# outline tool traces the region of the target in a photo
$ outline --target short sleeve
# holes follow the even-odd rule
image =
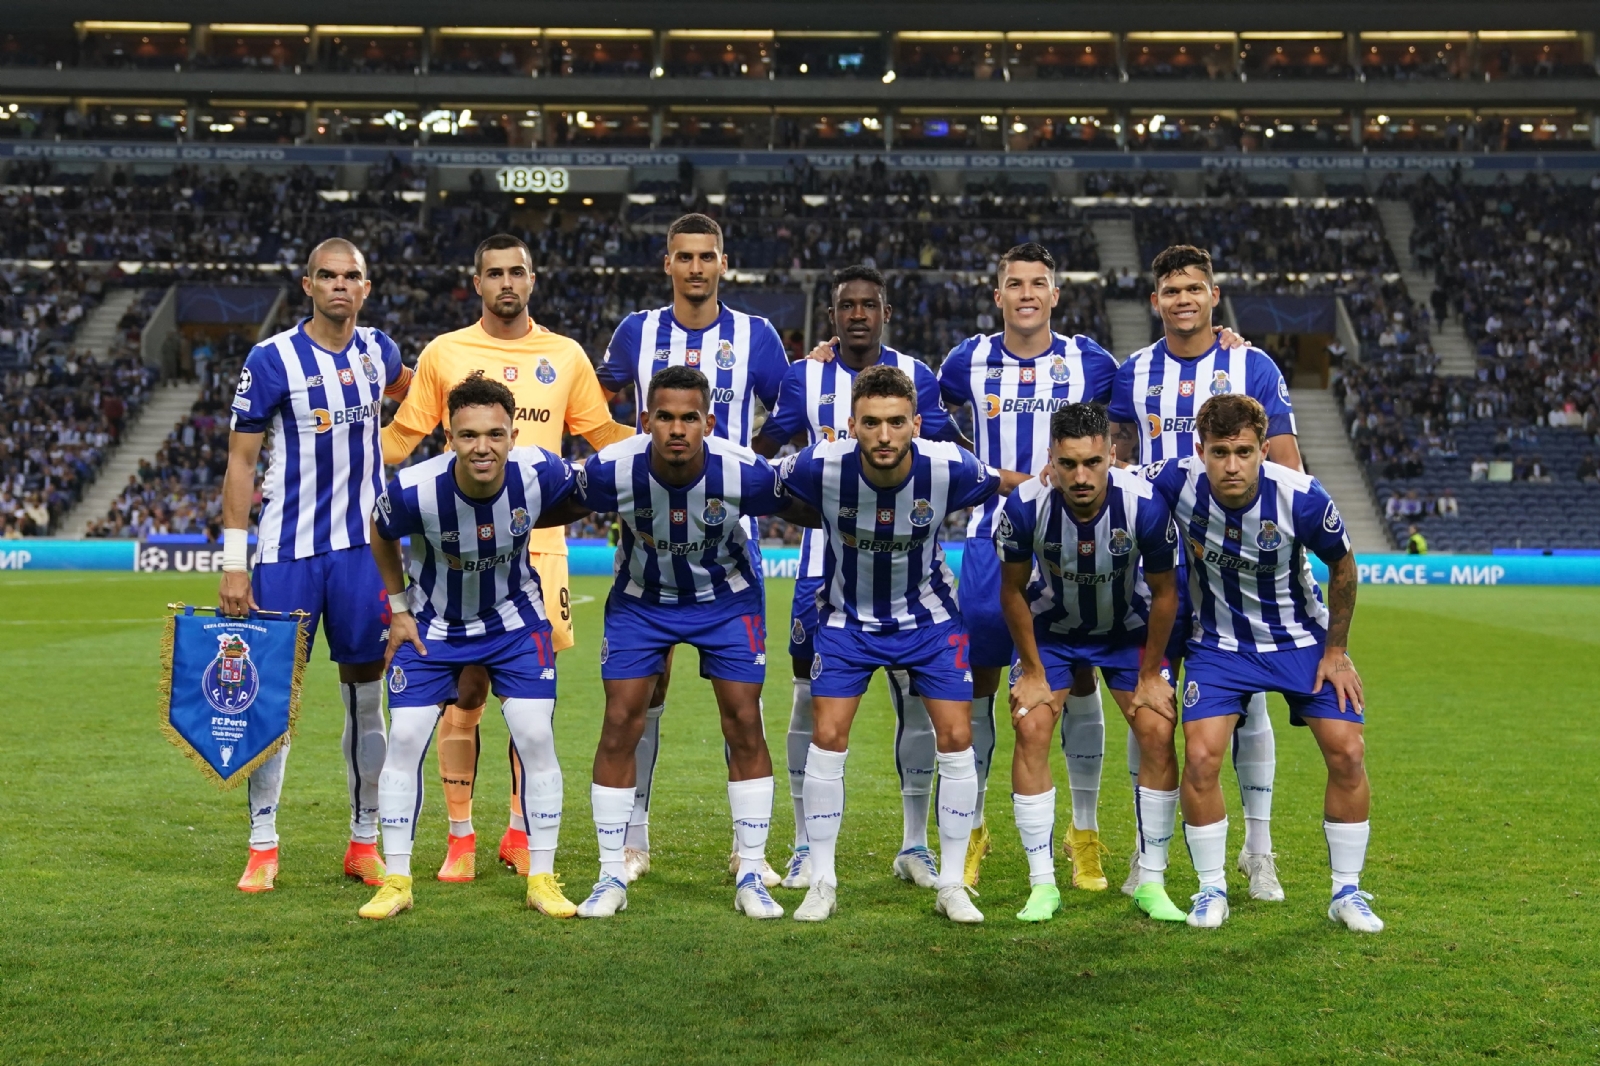
[[[1157,497],[1162,500],[1170,511],[1176,505],[1186,480],[1186,472],[1181,462],[1176,460],[1164,459],[1137,468],[1139,474],[1152,484]]]
[[[762,516],[774,514],[784,509],[791,502],[780,490],[775,470],[766,460],[758,456],[756,461],[745,466],[742,471],[742,491],[740,509],[744,515]]]
[[[779,393],[790,367],[781,337],[766,318],[752,318],[752,331],[750,347],[750,386],[762,403],[770,412],[780,401]]]
[[[821,505],[821,461],[816,455],[816,444],[801,451],[786,457],[775,467],[778,483],[784,491],[805,503],[820,509]]]
[[[1174,570],[1178,545],[1177,531],[1170,509],[1162,498],[1158,495],[1140,502],[1136,522],[1136,531],[1143,569],[1149,573],[1163,573]]]
[[[1268,437],[1296,434],[1296,428],[1289,388],[1279,368],[1266,354],[1254,352],[1247,385],[1249,394],[1261,403],[1268,417]]]
[[[604,514],[616,511],[618,506],[616,486],[616,465],[614,461],[607,461],[598,456],[591,457],[584,465],[575,468],[576,486],[574,496],[580,503],[597,513]]]
[[[264,432],[271,422],[273,414],[288,394],[287,382],[276,350],[270,346],[260,345],[251,350],[240,373],[233,402],[231,428],[237,431],[251,433]]]
[[[1081,335],[1074,338],[1082,357],[1085,374],[1085,387],[1082,402],[1106,405],[1110,403],[1115,391],[1115,385],[1119,369],[1112,355],[1091,338]]]
[[[969,375],[971,361],[971,351],[968,343],[964,342],[952,350],[941,365],[938,375],[938,385],[940,396],[944,403],[954,408],[973,403]]]
[[[932,440],[946,440],[950,435],[951,419],[941,400],[941,390],[939,380],[932,370],[919,361],[915,365],[913,374],[917,391],[917,409],[921,419],[920,436]]]
[[[780,445],[788,443],[798,432],[805,428],[805,408],[804,363],[797,363],[787,367],[775,404],[762,428],[760,434],[770,438]]]
[[[1027,498],[1019,491],[1013,493],[1007,498],[996,519],[994,530],[994,537],[996,548],[1002,561],[1010,563],[1030,562],[1034,554],[1034,536],[1037,519],[1037,502]]]
[[[642,326],[639,315],[629,315],[618,325],[596,370],[596,375],[602,386],[612,393],[617,393],[635,381],[637,366],[639,337]]]
[[[1325,563],[1330,565],[1345,557],[1351,550],[1349,535],[1337,506],[1319,482],[1312,478],[1309,489],[1303,493],[1296,493],[1294,514],[1296,537]]]
[[[403,377],[406,369],[403,364],[400,351],[395,341],[382,331],[374,331],[374,337],[377,343],[384,370],[384,381],[388,384],[393,384]]]
[[[536,465],[536,476],[540,486],[541,508],[548,509],[565,500],[575,492],[577,485],[577,476],[567,460],[543,448],[531,449],[536,452],[540,461]]]
[[[414,508],[398,478],[393,478],[378,497],[374,509],[374,517],[379,534],[386,540],[397,541],[420,530],[420,526],[415,520]],[[413,488],[411,495],[416,494]]]
[[[1109,421],[1130,424],[1138,422],[1139,416],[1134,406],[1133,387],[1135,372],[1135,360],[1131,357],[1117,369],[1112,385],[1108,406]]]
[[[952,511],[985,503],[999,492],[1001,483],[997,472],[966,451],[960,450],[956,468],[951,479],[951,496],[949,506]]]

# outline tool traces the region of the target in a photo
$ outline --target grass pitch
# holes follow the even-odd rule
[[[486,714],[477,811],[480,879],[463,887],[430,880],[445,851],[442,794],[432,778],[416,854],[417,909],[387,923],[356,919],[371,890],[339,875],[347,815],[334,668],[315,652],[280,818],[283,864],[278,891],[258,897],[236,892],[247,832],[244,790],[218,794],[156,731],[159,620],[166,601],[215,602],[214,577],[37,573],[0,576],[0,674],[10,695],[0,742],[0,1061],[319,1062],[1128,1062],[1597,1061],[1600,1015],[1592,983],[1600,925],[1594,826],[1600,821],[1594,667],[1600,660],[1600,591],[1586,589],[1362,588],[1353,652],[1367,682],[1374,835],[1365,881],[1389,930],[1363,939],[1329,923],[1318,753],[1274,697],[1279,762],[1274,831],[1288,902],[1252,903],[1233,873],[1234,917],[1216,933],[1151,924],[1118,892],[1132,831],[1120,716],[1109,715],[1101,832],[1112,848],[1110,893],[1067,892],[1063,914],[1041,927],[1014,921],[1028,886],[1009,806],[1010,730],[1002,725],[988,812],[996,847],[983,872],[984,926],[960,929],[932,916],[932,897],[891,877],[900,821],[888,698],[878,681],[855,727],[840,864],[840,915],[818,928],[733,914],[724,767],[710,690],[683,654],[663,725],[652,829],[655,870],[630,893],[630,910],[609,922],[554,922],[522,908],[523,883],[491,862],[505,812],[504,722]],[[579,648],[562,656],[557,738],[566,777],[566,816],[557,868],[578,899],[596,875],[587,787],[602,698],[595,658],[606,581],[577,580]],[[766,716],[780,782],[790,667],[775,639]],[[791,807],[780,783],[770,858],[787,855]],[[791,582],[770,584],[771,633],[785,633]],[[1180,901],[1194,883],[1183,848],[1175,847],[1168,881]],[[1243,832],[1231,783],[1232,856]],[[1071,818],[1063,786],[1058,831]]]

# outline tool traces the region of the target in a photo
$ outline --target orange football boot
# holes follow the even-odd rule
[[[237,885],[239,890],[252,893],[272,891],[278,870],[278,847],[274,846],[267,849],[250,848],[247,866]]]
[[[500,861],[517,872],[519,876],[529,876],[530,860],[526,831],[508,828],[500,841],[498,855]]]
[[[475,879],[475,834],[468,834],[463,836],[449,835],[447,856],[437,875],[439,881],[456,883],[469,882]]]
[[[344,875],[362,879],[365,884],[372,886],[382,886],[387,871],[385,864],[378,852],[376,844],[351,841],[348,845],[344,860]]]

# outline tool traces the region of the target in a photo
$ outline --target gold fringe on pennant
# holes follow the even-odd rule
[[[254,758],[225,777],[219,774],[205,757],[194,748],[170,723],[173,663],[177,614],[168,619],[162,642],[162,672],[158,687],[160,695],[160,728],[163,735],[211,781],[225,792],[236,787],[292,740],[297,728],[304,673],[307,665],[309,648],[309,633],[306,626],[307,611],[288,612],[295,619],[297,631],[295,659],[290,687],[287,731]],[[183,610],[186,604],[169,604],[169,609]]]

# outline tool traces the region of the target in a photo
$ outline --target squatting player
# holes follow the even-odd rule
[[[564,896],[552,870],[562,811],[562,778],[554,747],[552,723],[556,693],[556,657],[539,574],[529,563],[528,540],[536,522],[575,490],[578,478],[562,458],[541,448],[515,448],[517,400],[502,382],[471,376],[447,394],[449,451],[399,472],[376,502],[371,551],[388,591],[393,613],[386,657],[391,719],[390,744],[380,780],[379,805],[389,869],[380,891],[358,913],[372,919],[386,919],[412,906],[411,854],[422,801],[423,763],[443,706],[456,699],[458,678],[468,666],[486,671],[509,728],[514,753],[524,770],[522,794],[532,867],[527,883],[527,904],[554,918],[572,917],[575,907]],[[406,587],[399,540],[410,536],[410,588]]]
[[[1059,300],[1053,255],[1038,243],[1016,245],[1001,256],[994,299],[1001,311],[1003,332],[969,338],[951,351],[938,372],[943,399],[952,410],[966,405],[973,411],[973,438],[979,460],[1004,471],[1036,473],[1045,463],[1049,447],[1049,424],[1052,413],[1073,402],[1106,402],[1117,368],[1110,354],[1088,337],[1058,335],[1051,330],[1051,312]],[[977,755],[979,788],[974,827],[964,875],[969,887],[978,883],[981,860],[991,846],[983,815],[986,784],[995,741],[994,703],[1002,670],[1010,668],[1015,651],[999,605],[1000,561],[993,542],[993,526],[1000,506],[993,498],[970,516],[958,594],[964,624],[971,637],[973,746]],[[1062,741],[1073,789],[1098,792],[1105,730],[1098,686],[1089,670],[1067,699]],[[1069,843],[1076,880],[1088,885],[1102,880],[1097,820],[1089,822]]]
[[[1159,462],[1144,468],[1156,491],[1170,506],[1187,550],[1190,593],[1197,625],[1189,643],[1182,692],[1185,750],[1182,791],[1186,841],[1201,884],[1187,923],[1204,929],[1220,926],[1229,912],[1225,878],[1227,819],[1219,783],[1220,762],[1254,692],[1279,691],[1289,704],[1291,724],[1308,726],[1321,748],[1328,772],[1324,804],[1324,828],[1334,884],[1328,915],[1355,931],[1379,932],[1383,927],[1358,886],[1369,838],[1370,787],[1364,764],[1362,683],[1346,650],[1357,592],[1357,566],[1339,510],[1319,483],[1307,474],[1267,460],[1269,419],[1260,402],[1246,396],[1225,393],[1206,400],[1196,419],[1201,455]],[[1146,810],[1149,793],[1140,790],[1140,818],[1148,847],[1153,837],[1172,834],[1172,808]],[[1315,553],[1329,567],[1329,599],[1325,607],[1306,552]]]
[[[1028,858],[1031,889],[1028,903],[1017,916],[1022,921],[1048,921],[1062,905],[1054,871],[1053,838],[1056,793],[1050,774],[1049,758],[1058,715],[1079,670],[1098,668],[1136,735],[1163,733],[1168,752],[1174,714],[1171,686],[1160,670],[1179,604],[1174,569],[1177,537],[1168,506],[1136,471],[1114,468],[1106,414],[1098,405],[1072,404],[1054,413],[1050,420],[1052,485],[1031,479],[1009,496],[995,523],[995,542],[1003,559],[999,600],[1019,657],[1010,692],[1016,744],[1012,768],[1014,816]],[[1072,791],[1075,852],[1081,848],[1081,822],[1094,818],[1097,794]],[[1175,761],[1152,756],[1143,764],[1147,776],[1163,773],[1167,789],[1178,781]],[[1154,883],[1142,898],[1159,893],[1166,917],[1184,918]]]
[[[720,280],[729,267],[719,223],[700,213],[680,217],[668,227],[664,269],[674,289],[670,306],[629,314],[616,329],[597,372],[602,385],[612,397],[632,385],[642,425],[645,400],[652,375],[670,365],[702,370],[710,380],[714,435],[746,448],[750,446],[758,398],[768,411],[773,410],[788,362],[780,335],[767,319],[728,309],[718,298]],[[648,812],[671,659],[654,694],[638,748],[636,797],[625,844],[626,880],[630,883],[650,869]],[[768,867],[762,874],[769,887],[777,883],[778,875]],[[758,533],[751,519],[748,527],[758,559]]]
[[[479,322],[433,339],[420,355],[410,393],[382,434],[385,463],[398,464],[436,427],[447,422],[446,396],[456,384],[475,374],[506,384],[516,399],[515,421],[522,447],[536,446],[561,455],[563,429],[582,435],[596,450],[633,435],[632,428],[613,422],[589,358],[576,342],[534,323],[528,309],[535,279],[529,247],[514,235],[498,234],[483,240],[475,251],[473,284],[484,305]],[[438,760],[450,821],[447,856],[438,876],[442,881],[471,881],[475,874],[475,835],[471,818],[473,791],[479,755],[478,730],[487,696],[487,675],[481,668],[467,667],[459,680],[457,702],[446,708],[438,730]],[[566,541],[560,529],[535,530],[529,537],[530,565],[538,572],[556,653],[573,646]],[[520,792],[521,768],[512,756],[511,822],[500,843],[498,857],[525,877],[528,872],[528,849]]]
[[[1156,286],[1150,302],[1163,321],[1164,338],[1130,356],[1119,369],[1108,407],[1119,460],[1130,463],[1150,463],[1198,454],[1199,445],[1194,415],[1211,396],[1243,393],[1260,401],[1268,416],[1268,443],[1274,463],[1303,470],[1288,387],[1276,365],[1264,351],[1243,345],[1228,348],[1228,338],[1217,336],[1212,321],[1220,296],[1207,251],[1181,244],[1163,250],[1151,264]],[[1275,762],[1275,742],[1264,693],[1253,696],[1248,715],[1235,734],[1233,756],[1247,829],[1237,866],[1249,879],[1252,899],[1281,900],[1285,897],[1277,874],[1270,829]],[[1189,631],[1187,597],[1183,597],[1171,655],[1175,665]],[[1137,790],[1140,751],[1130,733],[1127,764]],[[1133,860],[1124,892],[1132,893],[1137,884],[1138,863]],[[1180,595],[1186,592],[1180,563]]]
[[[616,513],[622,524],[618,572],[606,605],[605,635],[600,659],[607,706],[594,766],[592,801],[600,852],[600,875],[590,896],[577,908],[580,918],[609,917],[628,906],[623,850],[635,794],[635,751],[651,698],[675,644],[694,645],[717,699],[728,756],[728,793],[737,850],[735,909],[755,919],[778,918],[784,914],[761,880],[774,794],[772,767],[761,717],[761,693],[766,667],[763,584],[743,517],[792,512],[804,506],[779,493],[773,468],[753,452],[711,435],[710,385],[700,370],[674,365],[654,374],[644,400],[646,435],[610,446],[588,461],[579,477],[579,490],[554,520],[571,520],[589,512]]]
[[[752,443],[755,451],[771,459],[791,439],[805,433],[807,445],[847,438],[850,388],[857,374],[871,365],[895,366],[911,378],[916,388],[922,435],[929,439],[963,439],[941,404],[936,375],[924,362],[882,344],[882,333],[892,314],[880,272],[857,264],[834,274],[829,316],[837,335],[821,346],[820,358],[803,360],[788,366],[775,408]],[[826,546],[826,537],[808,528],[802,540],[800,570],[794,593],[789,647],[793,669],[793,703],[787,737],[788,774],[795,813],[795,844],[782,884],[786,888],[809,887],[810,865],[803,802],[805,758],[812,739],[811,667]],[[903,840],[892,867],[896,875],[927,889],[936,886],[937,864],[927,846],[928,817],[935,766],[934,731],[920,697],[910,693],[909,679],[903,671],[888,672],[889,690],[897,715],[896,762],[900,774],[903,810]]]
[[[864,369],[853,382],[849,438],[811,446],[778,465],[785,489],[818,511],[829,541],[811,675],[815,724],[803,789],[812,864],[810,888],[793,917],[802,921],[825,921],[836,909],[835,851],[844,807],[844,773],[850,725],[875,669],[905,669],[926,706],[935,728],[940,783],[937,814],[941,860],[935,911],[959,923],[983,921],[962,880],[978,787],[970,727],[971,674],[966,655],[968,641],[955,601],[938,534],[946,515],[1010,490],[1026,476],[998,474],[952,443],[917,440],[916,387],[900,369],[882,365]]]
[[[383,484],[378,421],[383,396],[403,397],[412,377],[393,341],[379,330],[355,325],[371,285],[364,256],[351,242],[337,238],[324,241],[312,249],[301,285],[313,304],[311,316],[255,346],[247,356],[236,388],[223,497],[224,559],[218,599],[224,615],[243,616],[251,609],[308,612],[313,638],[320,620],[338,671],[345,714],[342,743],[350,793],[351,835],[344,861],[344,873],[378,885],[385,867],[377,851],[378,781],[386,746],[381,683],[389,604],[368,548],[368,518]],[[252,892],[272,890],[278,867],[276,819],[289,747],[287,743],[249,776],[250,828],[249,858],[238,888]],[[258,459],[268,430],[272,433],[258,525],[258,551],[253,575],[249,572],[248,527]]]

